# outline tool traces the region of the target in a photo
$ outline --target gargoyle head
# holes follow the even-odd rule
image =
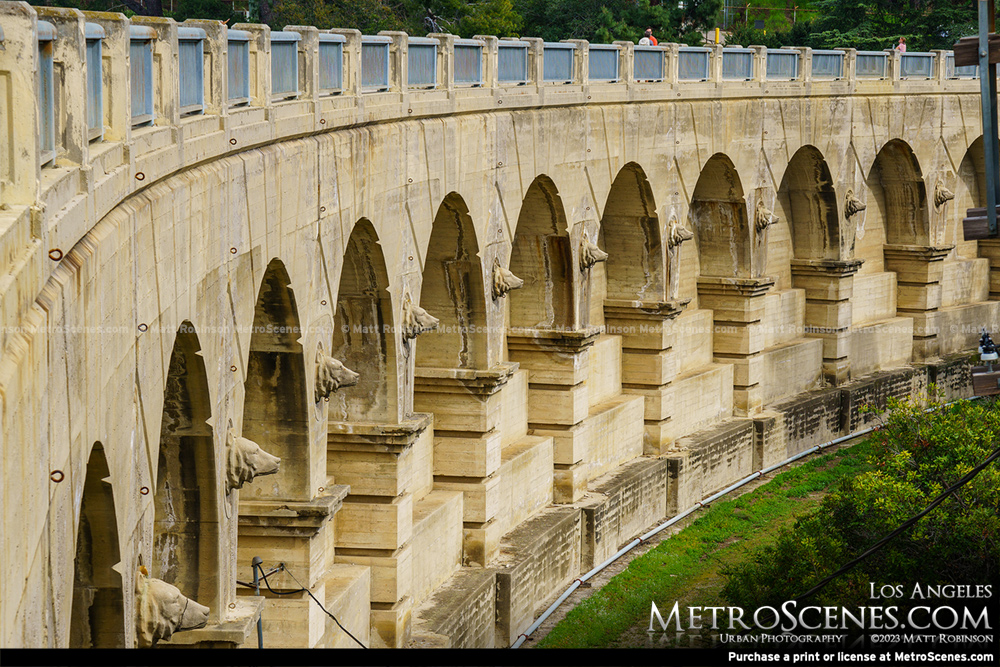
[[[492,287],[494,300],[504,297],[510,291],[521,288],[524,282],[523,279],[519,278],[501,264],[499,258],[495,258],[493,268],[493,283]]]

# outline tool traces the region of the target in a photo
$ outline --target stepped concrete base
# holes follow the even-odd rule
[[[618,395],[591,409],[587,418],[570,428],[561,429],[548,425],[531,425],[533,435],[550,436],[554,440],[556,471],[556,503],[573,503],[581,498],[589,481],[604,474],[624,462],[643,454],[643,400],[638,396]]]
[[[410,641],[412,629],[412,601],[410,597],[406,597],[391,605],[380,603],[373,603],[371,611],[371,629],[378,634],[378,638],[387,648],[402,648]],[[372,641],[376,641],[373,636]]]
[[[582,529],[582,512],[576,507],[555,507],[545,510],[506,535],[501,545],[497,560],[496,581],[496,647],[507,647],[532,623],[540,605],[548,598],[570,583],[580,573]]]
[[[950,355],[966,350],[976,350],[982,328],[986,328],[989,332],[994,333],[1000,330],[1000,301],[989,301],[968,305],[943,308],[936,315],[939,345],[939,354]]]
[[[326,592],[325,606],[337,619],[343,627],[365,646],[370,646],[371,608],[369,598],[371,585],[370,568],[350,565],[334,565],[324,580]],[[333,648],[359,648],[356,642],[328,616],[320,611],[326,622],[326,632],[319,646]]]
[[[610,557],[623,545],[666,516],[667,463],[665,459],[640,458],[627,463],[592,482],[589,487],[588,497],[578,505],[584,511],[583,542],[581,556],[581,571],[586,571]]]
[[[460,491],[464,494],[464,564],[486,565],[494,556],[504,534],[553,501],[553,483],[552,438],[537,436],[526,436],[502,449],[500,467],[492,476],[483,479],[440,477],[435,481],[437,490]]]
[[[760,362],[763,369],[761,376],[761,399],[765,405],[818,388],[822,385],[823,343],[821,339],[800,339],[795,341],[766,349],[761,354]],[[741,378],[737,377],[733,379],[737,385],[742,384]]]
[[[908,367],[890,371],[886,371],[855,381],[842,388],[842,422],[841,427],[844,433],[852,433],[877,423],[887,406],[888,398],[892,397],[901,399],[911,396],[917,397],[926,393],[928,374],[924,367]],[[862,412],[861,408],[866,406],[875,410]]]
[[[781,457],[776,462],[799,453],[813,446],[824,443],[843,435],[841,414],[842,410],[842,390],[838,388],[816,390],[770,406],[770,410],[780,414],[784,436],[785,446]]]
[[[415,605],[419,605],[430,593],[440,585],[461,565],[463,548],[462,493],[453,491],[435,490],[416,503],[413,510],[412,567],[412,584],[410,594]]]
[[[672,443],[679,439],[732,416],[733,406],[734,367],[730,364],[711,364],[676,378],[672,384],[673,390],[670,425],[668,432],[661,434],[661,442]],[[650,425],[647,421],[647,434]]]
[[[493,570],[474,568],[461,568],[429,598],[413,612],[413,628],[412,639],[408,646],[416,648],[493,648],[495,644],[496,600],[496,576]]]
[[[749,419],[733,419],[719,424],[697,434],[677,441],[678,451],[667,454],[669,469],[669,482],[667,488],[667,516],[671,516],[687,509],[695,503],[752,472],[754,445],[754,422]]]
[[[859,377],[880,370],[904,366],[910,362],[913,352],[913,319],[908,317],[894,317],[873,324],[852,328],[850,341],[851,369],[851,377]]]
[[[335,555],[335,562],[339,564],[352,564],[370,568],[371,592],[371,602],[376,603],[392,603],[410,594],[412,587],[412,548],[409,543],[399,549],[391,551],[385,550],[363,550],[338,548]]]

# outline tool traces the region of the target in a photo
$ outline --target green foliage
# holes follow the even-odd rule
[[[539,647],[579,648],[584,647],[626,647],[643,646],[646,639],[629,639],[629,628],[644,629],[649,622],[650,600],[660,604],[680,600],[681,604],[710,605],[723,600],[712,599],[717,595],[720,568],[727,563],[742,560],[747,552],[769,542],[780,530],[820,502],[815,497],[846,477],[856,476],[867,469],[868,443],[861,444],[815,458],[776,476],[774,480],[741,497],[718,501],[688,527],[631,562],[626,569],[575,608],[539,643]]]
[[[788,30],[780,31],[769,30],[765,31],[757,30],[745,24],[739,24],[734,27],[728,38],[727,43],[745,46],[754,45],[761,45],[771,48],[779,48],[783,46],[811,46],[817,48],[821,48],[812,35],[812,22],[799,21],[791,26]]]
[[[176,10],[171,16],[178,21],[183,21],[189,19],[213,19],[227,22],[231,25],[244,21],[242,15],[232,12],[232,3],[228,3],[221,0],[181,0],[177,3]]]
[[[1000,440],[1000,406],[989,401],[963,402],[926,412],[919,403],[890,401],[890,411],[882,427],[870,437],[872,471],[847,479],[837,491],[827,496],[814,514],[803,519],[746,561],[723,571],[728,580],[721,593],[731,604],[748,608],[777,604],[802,594],[930,504],[932,500],[986,458]],[[909,586],[915,583],[986,583],[997,575],[1000,558],[1000,467],[995,462],[916,524],[811,598],[817,604],[863,605],[869,597],[868,581]]]
[[[880,50],[894,47],[900,36],[905,37],[908,51],[925,51],[933,49],[949,49],[959,38],[977,32],[977,18],[975,5],[971,3],[955,3],[942,0],[817,0],[816,7],[820,12],[814,26],[816,40],[823,48],[846,47],[869,50]]]
[[[549,42],[570,38],[583,39],[597,43],[607,43],[617,40],[638,41],[649,27],[660,42],[680,41],[691,44],[700,44],[702,39],[700,32],[711,28],[714,24],[714,18],[721,5],[721,0],[690,0],[683,9],[673,2],[653,4],[648,0],[636,0],[632,2],[615,2],[608,0],[515,0],[515,6],[524,19],[524,35],[539,36]]]

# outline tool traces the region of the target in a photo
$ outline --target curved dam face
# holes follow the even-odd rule
[[[809,50],[755,51],[746,80],[724,79],[726,49],[553,47],[536,41],[421,39],[294,27],[285,30],[93,14],[0,2],[0,104],[7,115],[0,166],[0,441],[3,451],[2,568],[8,591],[0,599],[0,641],[7,647],[256,646],[259,617],[266,647],[332,647],[356,644],[302,593],[262,598],[236,582],[253,582],[256,556],[276,592],[310,590],[364,645],[500,647],[514,642],[546,599],[655,521],[675,514],[733,481],[874,419],[859,406],[924,392],[932,381],[952,397],[972,393],[962,354],[1000,320],[993,270],[1000,253],[994,241],[964,242],[960,220],[985,199],[978,81],[956,78],[947,53],[928,54],[927,78],[900,78],[901,56],[886,54],[882,78],[856,77],[856,53],[844,51],[838,77],[824,75]],[[795,57],[793,78],[768,80],[767,58]],[[417,72],[419,48],[435,52],[434,68]],[[546,75],[545,58],[566,67],[565,79]]]

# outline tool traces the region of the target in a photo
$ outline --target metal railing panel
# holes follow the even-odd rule
[[[753,78],[753,62],[754,52],[748,49],[723,49],[722,66],[722,80],[749,80]]]
[[[523,85],[528,83],[528,44],[524,42],[507,42],[501,41],[498,45],[498,83]]]
[[[886,53],[882,52],[858,51],[856,59],[856,71],[855,73],[857,78],[879,78],[883,79],[887,77],[887,67],[888,61]]]
[[[903,53],[900,57],[900,78],[913,79],[930,79],[933,77],[934,65],[934,54],[930,53]]]
[[[129,56],[130,70],[131,121],[133,127],[151,123],[154,116],[153,81],[153,66],[152,40],[144,36],[142,31],[139,38],[133,37],[130,41]]]
[[[387,37],[375,36],[362,36],[361,71],[361,85],[363,92],[372,92],[388,90],[389,86],[389,50],[391,39]]]
[[[619,46],[591,44],[589,48],[588,61],[590,81],[599,81],[616,82],[619,78]]]
[[[437,83],[437,51],[439,43],[434,39],[410,38],[408,44],[408,77],[407,86],[417,88],[434,88]]]
[[[775,50],[769,49],[766,53],[766,62],[765,75],[767,80],[795,80],[799,78],[798,66],[799,64],[799,52],[788,50]]]
[[[36,78],[39,115],[39,141],[40,161],[43,166],[51,164],[54,160],[56,155],[55,100],[54,54],[53,43],[56,36],[55,28],[48,22],[38,21],[37,26],[39,63]]]
[[[271,32],[271,91],[272,99],[287,99],[297,96],[299,92],[298,69],[298,42],[300,38],[299,33],[285,32]]]
[[[574,76],[575,44],[545,42],[543,46],[543,81],[550,83],[572,83]]]
[[[346,39],[341,35],[320,34],[318,47],[319,85],[320,90],[328,93],[339,92],[343,91],[343,46]]]
[[[812,60],[811,77],[814,79],[839,79],[843,78],[844,59],[845,53],[842,51],[813,50],[812,55]]]
[[[181,114],[189,114],[202,113],[204,109],[204,43],[205,33],[202,29],[178,28],[178,66],[180,89],[179,105]]]
[[[704,81],[709,79],[709,66],[710,50],[706,48],[690,47],[681,47],[678,51],[678,80],[693,81]]]
[[[475,40],[456,40],[454,44],[454,84],[475,86],[482,85],[482,58],[483,44]]]
[[[978,78],[979,74],[978,65],[972,65],[959,67],[955,67],[954,60],[954,53],[948,53],[945,60],[946,78],[951,79],[974,78]]]
[[[87,23],[86,53],[86,66],[87,72],[86,79],[88,140],[93,141],[103,139],[103,78],[102,63],[103,29],[99,30],[101,36],[97,36],[97,31],[91,32],[91,26],[101,29],[100,25]]]
[[[661,47],[647,46],[635,46],[633,52],[634,56],[633,65],[634,70],[633,74],[636,81],[661,81],[665,79],[665,49]]]
[[[228,102],[233,105],[249,103],[250,94],[249,87],[250,82],[249,69],[249,33],[244,31],[229,30],[227,35],[228,47],[227,67],[228,89]]]

